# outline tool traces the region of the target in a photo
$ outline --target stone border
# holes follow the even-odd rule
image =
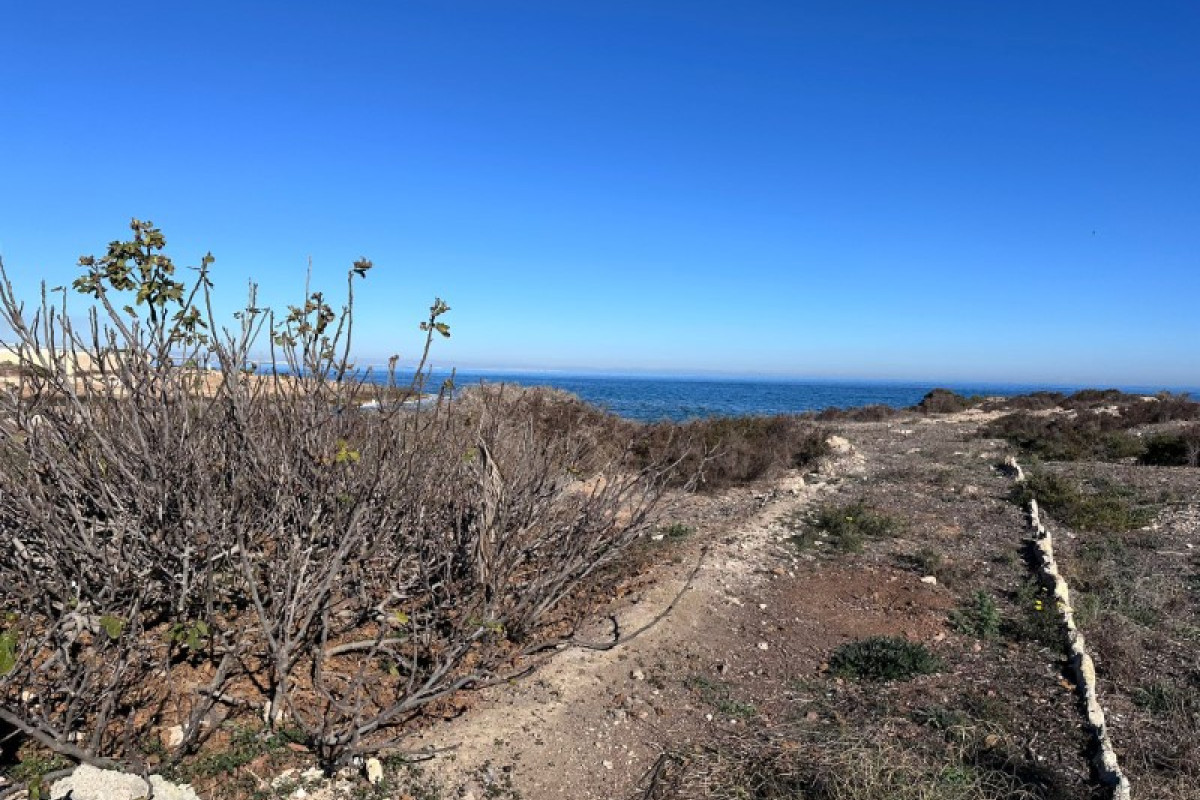
[[[1104,711],[1099,702],[1094,662],[1086,649],[1084,635],[1077,629],[1070,601],[1069,587],[1059,572],[1054,555],[1052,535],[1041,521],[1037,499],[1029,501],[1029,524],[1032,531],[1029,541],[1038,555],[1038,577],[1045,587],[1052,591],[1061,626],[1066,634],[1070,667],[1075,677],[1076,689],[1083,704],[1086,721],[1091,733],[1096,752],[1093,763],[1098,780],[1111,788],[1113,800],[1131,800],[1130,783],[1119,766],[1107,725]],[[1013,457],[1005,462],[1015,475],[1014,480],[1019,483],[1025,480],[1024,472]]]

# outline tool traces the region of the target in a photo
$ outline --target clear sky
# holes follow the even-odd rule
[[[338,293],[350,262],[365,254],[377,264],[360,297],[357,338],[364,361],[417,350],[416,323],[435,294],[448,300],[453,337],[435,351],[438,366],[642,370],[830,377],[1200,385],[1200,4],[1190,2],[731,2],[430,0],[426,2],[19,2],[0,1],[0,251],[12,280],[31,297],[40,278],[61,284],[76,276],[76,258],[126,234],[129,217],[149,218],[164,228],[177,263],[193,264],[211,248],[218,291],[231,311],[252,276],[270,304],[299,300],[309,255],[317,282]]]

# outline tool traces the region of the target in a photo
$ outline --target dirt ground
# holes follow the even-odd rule
[[[652,542],[655,566],[609,609],[626,634],[651,621],[679,596],[665,619],[614,650],[574,648],[555,654],[530,678],[484,691],[469,712],[430,727],[413,742],[416,748],[451,748],[423,768],[458,797],[589,798],[712,795],[721,780],[722,753],[744,752],[748,742],[768,741],[776,754],[794,750],[801,765],[839,750],[934,767],[931,780],[951,780],[958,769],[1023,791],[1005,797],[1079,798],[1104,797],[1088,773],[1088,741],[1059,646],[1023,557],[1025,515],[1007,497],[1013,480],[998,467],[1011,448],[976,435],[986,413],[971,411],[943,417],[907,416],[884,423],[848,423],[837,429],[849,446],[817,473],[791,475],[771,486],[690,500],[668,519],[691,530]],[[1110,707],[1110,728],[1138,797],[1200,798],[1197,752],[1179,725],[1200,726],[1187,694],[1200,674],[1196,545],[1200,545],[1197,470],[1129,465],[1068,465],[1114,472],[1166,500],[1151,527],[1130,534],[1138,557],[1133,584],[1141,614],[1101,604],[1080,623],[1096,644],[1103,702]],[[828,658],[840,644],[875,635],[893,635],[924,644],[943,662],[940,671],[908,681],[861,681],[833,675]],[[888,516],[898,527],[888,536],[868,537],[859,550],[803,533],[806,514],[855,501]],[[994,600],[1002,624],[998,636],[973,635],[951,618],[981,592]],[[1067,575],[1080,577],[1079,550],[1098,535],[1080,536],[1052,522]],[[605,642],[612,626],[600,620],[591,635]]]

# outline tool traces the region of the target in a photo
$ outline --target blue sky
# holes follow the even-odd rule
[[[124,235],[130,216],[161,225],[177,263],[192,264],[212,249],[218,293],[231,312],[251,277],[262,286],[260,300],[277,305],[299,300],[310,255],[316,282],[338,293],[350,262],[365,254],[377,264],[360,295],[357,341],[363,361],[416,353],[416,322],[436,294],[450,302],[453,337],[435,351],[438,366],[719,372],[778,376],[1176,385],[1200,385],[1196,312],[1200,283],[1200,7],[1193,3],[873,2],[456,2],[303,3],[5,3],[0,9],[0,250],[11,279],[31,297],[40,278],[60,284],[74,278],[76,258]]]

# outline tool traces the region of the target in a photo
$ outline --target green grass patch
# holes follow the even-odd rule
[[[756,707],[752,704],[741,701],[735,698],[731,687],[724,682],[711,679],[701,675],[690,675],[684,682],[687,687],[698,694],[701,700],[706,704],[722,715],[732,719],[748,719],[754,717],[757,713]]]
[[[923,645],[898,637],[878,636],[847,643],[836,649],[829,659],[830,671],[837,676],[871,680],[907,680],[919,675],[936,673],[942,669],[942,662]]]
[[[984,639],[994,638],[1000,634],[1002,618],[993,598],[985,591],[979,590],[967,602],[950,613],[950,623],[953,629],[962,634]]]
[[[1131,530],[1147,525],[1155,516],[1155,508],[1140,502],[1135,492],[1127,488],[1108,481],[1094,481],[1089,490],[1073,479],[1043,471],[1031,472],[1026,480],[1015,485],[1010,492],[1010,500],[1023,507],[1027,506],[1030,499],[1037,499],[1039,506],[1059,522],[1078,531],[1104,531],[1115,532]]]
[[[790,542],[801,550],[814,546],[822,538],[837,551],[845,553],[860,552],[866,540],[896,536],[902,527],[897,519],[874,509],[860,499],[845,505],[823,504],[807,515],[794,516],[789,521],[789,526],[794,532]]]

